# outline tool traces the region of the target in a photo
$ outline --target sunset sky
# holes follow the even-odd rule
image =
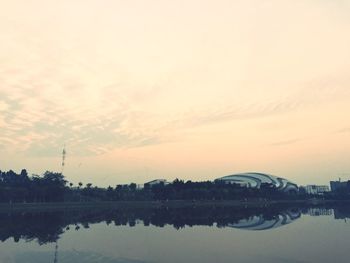
[[[326,184],[332,179],[350,179],[350,2],[343,0],[171,0],[0,0],[0,169],[20,171],[24,167],[31,173],[41,173],[47,170],[60,171],[62,148],[66,145],[67,155],[64,173],[68,180],[103,186],[133,182],[140,183],[157,178],[195,180],[208,180],[234,173],[255,171],[269,173],[289,179],[299,184]]]

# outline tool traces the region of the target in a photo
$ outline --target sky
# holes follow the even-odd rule
[[[343,0],[136,0],[10,0],[0,0],[0,169],[20,171],[24,167],[32,174],[40,174],[47,170],[60,171],[63,146],[67,151],[64,174],[69,181],[104,186],[132,182],[141,183],[158,178],[201,181],[241,172],[263,172],[286,178],[298,184],[327,184],[329,180],[350,178],[350,2]]]

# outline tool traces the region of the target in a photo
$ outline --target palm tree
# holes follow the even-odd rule
[[[78,190],[80,190],[81,186],[82,188],[83,183],[81,182],[79,182],[78,185]],[[82,200],[82,196],[80,191],[77,192],[79,192],[79,202],[83,201]]]

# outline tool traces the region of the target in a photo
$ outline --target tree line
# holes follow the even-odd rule
[[[29,202],[39,202],[88,201],[113,201],[172,200],[237,200],[251,198],[256,198],[279,199],[291,198],[291,196],[281,192],[269,184],[262,184],[260,189],[242,187],[236,184],[226,184],[222,182],[195,182],[176,179],[172,183],[168,184],[161,183],[153,186],[145,184],[144,188],[139,189],[135,183],[124,185],[118,185],[114,187],[103,188],[95,186],[93,187],[91,183],[84,185],[81,182],[75,187],[65,179],[62,173],[46,171],[41,175],[35,175],[29,176],[27,171],[24,169],[19,173],[12,171],[0,171],[0,202],[14,203]]]
[[[11,170],[6,172],[0,171],[0,202],[10,202],[8,203],[17,202],[55,202],[64,200],[64,196],[67,182],[64,178],[64,176],[60,173],[46,171],[43,175],[36,175],[28,176],[28,172],[24,169],[18,174]]]
[[[0,202],[5,203],[42,202],[77,202],[100,201],[151,201],[156,200],[160,201],[175,200],[244,200],[261,199],[272,200],[295,199],[307,199],[316,196],[311,196],[301,191],[292,195],[278,190],[273,184],[261,184],[259,189],[253,188],[249,188],[235,184],[227,184],[221,181],[212,181],[199,182],[185,181],[177,179],[169,184],[160,183],[155,185],[146,184],[141,189],[134,183],[123,185],[110,186],[105,188],[94,186],[90,183],[84,185],[80,182],[75,186],[71,183],[67,181],[62,173],[46,171],[41,175],[33,175],[29,176],[27,171],[24,169],[19,173],[12,171],[0,171]],[[347,188],[338,194],[334,193],[321,197],[323,198],[335,198],[350,199],[350,188]]]

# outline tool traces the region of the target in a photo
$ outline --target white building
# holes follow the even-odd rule
[[[223,182],[227,184],[237,184],[244,187],[255,188],[259,189],[262,184],[269,184],[275,186],[277,190],[284,192],[298,192],[298,186],[286,179],[267,174],[261,173],[252,172],[248,173],[244,173],[231,175],[219,178],[214,181],[219,181]]]
[[[308,194],[321,195],[327,192],[330,192],[330,187],[326,185],[307,185],[305,188],[306,193]]]

